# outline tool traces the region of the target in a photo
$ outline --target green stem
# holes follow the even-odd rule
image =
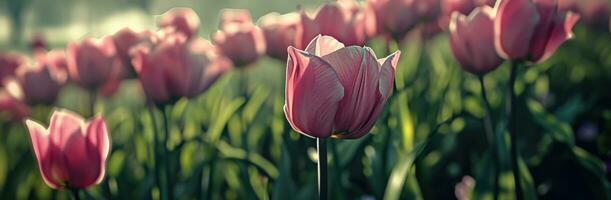
[[[511,162],[514,177],[516,198],[518,200],[523,200],[521,182],[518,161],[519,157],[518,146],[518,134],[516,130],[517,126],[517,121],[516,117],[517,115],[516,110],[517,104],[517,100],[515,92],[515,85],[518,67],[521,64],[518,62],[511,62],[511,67],[509,83],[509,97],[510,95],[508,106],[509,104],[509,124],[508,122],[511,141]]]
[[[499,189],[499,185],[498,178],[500,171],[500,166],[498,156],[498,144],[496,143],[496,139],[494,129],[492,117],[491,107],[488,99],[484,80],[484,75],[480,75],[479,78],[480,85],[482,98],[484,103],[485,111],[484,123],[485,131],[489,141],[489,145],[490,145],[494,167],[493,186],[493,198],[494,200],[498,199]]]
[[[171,109],[169,105],[164,108],[162,108],[162,112],[164,127],[164,136],[162,142],[162,148],[164,156],[165,174],[165,178],[167,190],[167,196],[171,199],[173,199],[173,183],[172,178],[173,176],[171,172],[171,160],[170,155],[167,144],[168,144],[170,131],[169,111]]]
[[[317,142],[318,164],[318,188],[319,200],[327,200],[328,196],[328,186],[327,159],[327,143],[326,139],[322,138],[316,138]]]
[[[341,180],[341,164],[337,147],[339,140],[336,140],[331,142],[331,148],[333,159],[333,168],[334,174],[333,179],[334,177],[334,182],[333,187],[335,187],[333,190],[337,196],[333,199],[339,198],[338,199],[344,199],[339,197],[343,197],[343,188]]]
[[[72,199],[75,200],[80,200],[79,191],[79,189],[72,188],[74,189],[69,189],[71,193]]]
[[[93,117],[95,114],[95,106],[97,97],[97,93],[96,91],[92,89],[93,90],[88,90],[89,96],[89,103],[88,107],[90,116]]]
[[[151,119],[153,127],[153,138],[154,146],[153,144],[154,152],[154,166],[155,180],[156,184],[160,191],[160,197],[162,200],[166,200],[168,199],[165,185],[162,183],[161,178],[161,168],[160,163],[159,141],[159,137],[157,121],[155,115],[155,113],[154,106],[149,106],[149,112]]]

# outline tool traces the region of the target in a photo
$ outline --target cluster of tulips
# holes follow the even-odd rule
[[[514,84],[518,68],[544,62],[567,40],[573,37],[572,28],[582,16],[586,23],[595,27],[609,28],[609,6],[605,0],[498,0],[370,0],[363,2],[340,0],[324,4],[312,15],[303,9],[287,14],[272,13],[264,16],[255,25],[248,10],[226,9],[221,12],[219,29],[212,37],[210,42],[198,36],[200,18],[191,8],[173,8],[157,18],[158,30],[134,31],[128,27],[98,39],[88,38],[67,44],[66,50],[48,50],[43,40],[37,40],[32,43],[32,63],[26,56],[16,53],[0,54],[0,78],[2,82],[0,93],[0,109],[12,121],[21,121],[30,117],[30,106],[54,104],[62,87],[69,82],[74,83],[90,93],[91,108],[88,114],[92,119],[87,121],[77,114],[64,109],[53,111],[48,128],[31,120],[25,120],[44,183],[55,189],[69,189],[75,191],[100,183],[104,177],[106,160],[109,155],[111,140],[103,116],[95,114],[93,106],[97,95],[112,96],[125,79],[138,78],[151,112],[157,109],[163,112],[180,99],[198,97],[214,84],[217,79],[230,69],[241,70],[250,66],[265,54],[282,61],[286,61],[286,77],[284,113],[289,124],[296,131],[318,141],[319,199],[327,199],[326,139],[359,139],[370,132],[393,92],[395,75],[400,55],[399,50],[380,59],[372,49],[364,46],[371,38],[380,37],[391,43],[402,43],[408,32],[417,28],[425,35],[449,32],[452,52],[462,69],[480,77],[484,102],[488,103],[483,85],[484,75],[498,68],[505,61],[511,62],[510,86]],[[156,161],[155,184],[160,188],[162,199],[174,199],[170,175],[162,162],[167,156],[167,130],[164,138],[155,138],[155,156],[163,158]],[[511,86],[508,129],[512,135],[511,150],[517,198],[521,199],[516,136],[515,101],[515,93]],[[482,131],[495,138],[489,112],[485,120],[486,128]],[[496,179],[494,188],[499,187]]]

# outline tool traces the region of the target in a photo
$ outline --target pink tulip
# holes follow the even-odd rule
[[[37,54],[46,52],[48,48],[48,45],[45,38],[42,34],[38,33],[32,37],[30,42],[29,44],[31,51],[32,49],[33,54]]]
[[[318,25],[320,34],[329,35],[348,45],[364,45],[367,39],[376,32],[375,15],[372,9],[365,9],[352,0],[343,0],[345,1],[340,1],[328,3],[319,8],[313,21]]]
[[[19,122],[31,114],[30,108],[22,102],[21,97],[17,97],[12,94],[17,92],[13,91],[8,91],[18,89],[13,87],[8,88],[0,89],[0,119],[4,121],[8,120],[14,122]]]
[[[190,8],[179,7],[177,8],[173,8],[166,12],[167,13],[162,14],[158,22],[159,27],[164,28],[169,28],[173,29],[178,32],[184,34],[188,39],[196,37],[200,22],[199,17],[195,11]]]
[[[260,27],[264,34],[267,48],[267,54],[275,58],[283,60],[287,59],[287,54],[286,49],[290,46],[296,46],[298,42],[301,38],[303,33],[303,28],[301,24],[300,14],[296,13],[291,13],[283,15],[279,15],[278,13],[270,13],[260,18]]]
[[[441,12],[441,0],[414,0],[414,5],[420,19],[421,20],[425,22],[431,22],[436,21]]]
[[[456,11],[462,14],[467,15],[477,7],[484,6],[484,5],[493,6],[494,4],[494,0],[442,0],[441,9],[441,17],[439,20],[439,24],[443,30],[447,30],[452,14]]]
[[[195,97],[203,92],[213,84],[224,72],[230,68],[231,64],[227,58],[221,56],[215,46],[211,45],[209,42],[199,38],[195,38],[188,40],[182,34],[170,34],[168,35],[160,35],[154,43],[138,45],[132,49],[132,63],[139,77],[140,82],[149,100],[157,104],[172,103],[182,97]]]
[[[10,52],[8,53],[0,53],[0,86],[4,85],[4,81],[9,77],[10,77],[14,76],[16,71],[20,66],[25,64],[27,63],[27,59],[24,55],[17,53]]]
[[[230,9],[226,9],[221,12],[221,21],[219,25],[220,30],[215,33],[213,42],[222,50],[224,55],[231,59],[236,66],[245,66],[254,62],[265,53],[266,49],[265,38],[261,29],[253,24],[248,10]]]
[[[369,0],[368,2],[371,6],[375,12],[377,22],[378,32],[389,35],[396,40],[402,39],[408,31],[412,29],[418,22],[418,14],[414,6],[414,0]]]
[[[578,12],[578,6],[576,2],[578,0],[558,0],[558,9],[561,11],[565,12],[569,11]]]
[[[112,38],[108,36],[101,39],[96,39],[88,38],[79,43],[72,42],[68,46],[66,58],[67,58],[68,68],[70,78],[84,88],[91,90],[100,90],[109,93],[113,93],[118,86],[119,80],[119,74],[122,66],[118,57],[117,56],[115,47]]]
[[[66,188],[73,189],[84,189],[101,182],[105,174],[105,163],[110,150],[110,141],[105,122],[103,118],[98,116],[87,122],[80,116],[71,112],[64,110],[58,110],[53,113],[50,121],[49,128],[44,128],[41,124],[27,119],[25,123],[29,131],[35,155],[38,161],[39,170],[44,181],[49,187],[56,189]]]
[[[609,28],[608,24],[610,20],[610,11],[609,2],[606,0],[580,0],[578,4],[579,11],[578,9],[579,14],[583,17],[584,22],[591,27],[607,30]]]
[[[53,104],[56,100],[59,92],[63,86],[67,79],[67,74],[63,69],[56,66],[57,62],[56,58],[51,56],[57,56],[55,55],[51,55],[41,59],[32,66],[24,66],[17,70],[16,82],[23,92],[24,101],[28,104],[32,105],[39,104],[43,104],[48,105]]]
[[[560,13],[557,8],[557,4],[555,0],[502,0],[497,6],[497,15],[495,19],[495,44],[497,51],[502,58],[513,60],[525,60],[539,63],[548,59],[561,44],[572,37],[572,28],[580,17],[572,12],[564,13]]]
[[[155,33],[151,31],[147,30],[139,32],[134,31],[127,27],[122,29],[113,35],[113,39],[117,54],[120,59],[122,63],[122,66],[120,74],[122,78],[132,77],[135,73],[131,64],[131,58],[129,54],[131,48],[143,42],[151,42],[152,38]]]
[[[450,23],[450,44],[453,53],[463,69],[469,72],[480,75],[487,73],[497,68],[503,61],[501,57],[495,52],[494,37],[494,12],[492,8],[488,6],[483,6],[475,9],[468,17],[457,11],[454,12]]]
[[[346,47],[340,42],[329,36],[317,36],[304,51],[289,46],[289,58],[287,62],[285,101],[284,109],[286,117],[293,129],[309,137],[322,138],[332,137],[339,138],[360,138],[370,131],[392,91],[394,80],[395,69],[399,58],[399,51],[383,59],[378,60],[370,48],[355,46]]]

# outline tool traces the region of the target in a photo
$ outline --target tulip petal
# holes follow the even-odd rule
[[[529,52],[529,45],[532,38],[536,27],[539,22],[540,17],[534,4],[531,0],[502,0],[497,8],[497,15],[495,21],[495,46],[500,56],[506,59],[526,59]]]
[[[44,181],[47,185],[54,189],[58,189],[62,187],[60,183],[53,177],[51,167],[51,163],[49,159],[51,153],[49,152],[52,148],[50,144],[49,132],[41,125],[31,120],[26,120],[25,123],[29,131],[35,155],[38,161],[39,170]]]
[[[135,47],[133,51],[132,64],[138,74],[139,79],[143,89],[147,97],[156,102],[165,102],[169,101],[169,92],[166,86],[162,68],[157,65],[159,63],[152,62],[150,56],[151,50],[145,45],[142,45]]]
[[[343,43],[340,42],[334,38],[330,36],[326,36],[318,35],[309,43],[305,50],[306,51],[311,54],[318,56],[324,56],[345,47]]]
[[[562,44],[569,39],[573,37],[572,28],[577,23],[580,18],[580,15],[570,12],[569,12],[564,16],[558,17],[554,22],[553,27],[551,30],[551,34],[548,39],[543,55],[535,62],[538,63],[543,62],[549,58],[556,50]]]
[[[286,87],[285,114],[293,129],[309,137],[321,138],[325,138],[330,136],[333,130],[333,119],[338,108],[338,104],[344,94],[344,90],[335,72],[331,66],[321,58],[289,46],[289,58],[287,62]]]
[[[335,117],[335,130],[341,132],[360,129],[369,119],[375,105],[376,97],[379,93],[378,87],[380,74],[379,63],[369,48],[364,48],[356,46],[350,46],[336,51],[323,57],[323,59],[329,63],[337,73],[339,79],[344,89],[344,98],[340,101],[338,112]]]
[[[110,151],[110,141],[109,136],[105,122],[102,117],[96,117],[88,123],[86,132],[87,136],[87,150],[91,158],[98,158],[91,160],[95,162],[93,164],[97,163],[99,168],[99,172],[97,173],[97,177],[94,179],[96,184],[101,182],[104,176],[105,172],[105,165],[107,157]]]
[[[396,51],[396,52],[383,59],[379,59],[378,61],[381,65],[380,73],[380,77],[379,90],[383,97],[387,98],[390,97],[394,84],[394,79],[397,65],[398,65],[399,60],[401,53],[400,51]]]
[[[83,128],[85,127],[84,119],[80,116],[67,110],[58,110],[53,113],[50,121],[49,130],[49,134],[51,142],[63,151],[63,149],[67,144],[74,134],[75,135],[84,136]]]

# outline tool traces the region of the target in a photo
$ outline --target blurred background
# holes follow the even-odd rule
[[[402,42],[389,45],[382,37],[373,38],[366,43],[382,58],[392,50],[402,50],[402,56],[397,71],[394,93],[370,135],[357,140],[330,140],[329,174],[331,199],[454,199],[460,196],[456,184],[468,185],[465,190],[475,199],[492,199],[492,179],[491,154],[484,134],[482,121],[485,111],[482,104],[478,77],[461,70],[449,49],[448,35],[440,30],[431,33],[423,23],[410,31]],[[285,67],[287,61],[264,57],[245,70],[234,69],[225,74],[204,94],[194,99],[180,99],[170,110],[171,132],[167,148],[171,150],[171,168],[175,170],[175,199],[314,199],[316,195],[316,155],[315,140],[293,132],[283,114]],[[565,43],[548,62],[520,69],[517,85],[521,161],[524,167],[520,169],[529,199],[611,199],[611,54],[611,34],[608,26],[586,24],[582,21],[574,28],[575,38]],[[224,8],[239,8],[251,10],[253,21],[270,12],[288,13],[303,8],[313,11],[328,0],[226,0],[222,1],[208,0],[132,0],[83,1],[77,0],[0,0],[0,52],[20,52],[32,58],[29,47],[34,38],[43,37],[50,49],[65,49],[67,42],[113,34],[126,26],[138,30],[155,29],[155,17],[174,7],[191,7],[200,17],[199,36],[208,39],[217,30],[220,10]],[[112,152],[108,159],[107,178],[100,184],[89,189],[85,195],[88,199],[159,199],[159,191],[154,186],[151,156],[153,127],[138,80],[123,80],[117,93],[111,96],[100,96],[94,106],[95,113],[104,113],[112,140]],[[0,123],[0,199],[69,199],[68,191],[50,189],[41,179],[27,131],[22,123],[3,113]],[[509,65],[505,64],[485,78],[492,110],[492,118],[500,137],[493,139],[508,147],[508,135],[502,126],[506,123],[505,107]],[[61,90],[58,101],[52,106],[31,106],[31,118],[47,124],[53,107],[67,108],[84,115],[89,113],[88,93],[74,84],[69,84]],[[507,149],[501,151],[500,199],[513,199],[513,182]],[[12,105],[2,104],[0,110],[8,108]]]

